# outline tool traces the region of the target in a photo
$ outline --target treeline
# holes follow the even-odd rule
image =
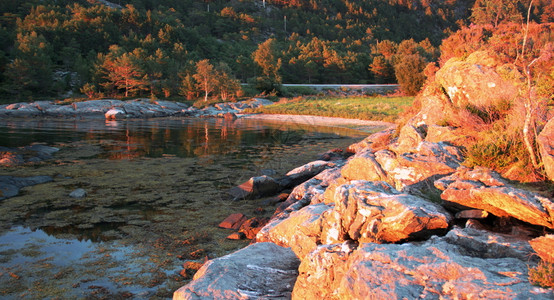
[[[278,89],[280,83],[388,83],[399,82],[406,93],[415,93],[422,85],[426,65],[438,59],[440,41],[470,21],[496,23],[522,16],[529,1],[471,0],[366,0],[360,1],[338,0],[267,0],[198,1],[194,0],[116,0],[112,2],[92,0],[29,0],[31,1],[0,1],[0,97],[19,100],[87,94],[92,97],[108,96],[112,97],[137,96],[169,97],[177,95],[192,97],[211,95],[227,96],[236,92],[236,82],[249,82],[261,90]],[[233,84],[227,92],[219,83],[208,94],[203,87],[198,63],[204,61],[215,70],[211,73],[220,82],[225,78]],[[552,20],[552,3],[543,0],[532,13],[533,20],[548,22]],[[509,2],[510,6],[504,10],[504,4]],[[500,10],[492,4],[503,6]]]

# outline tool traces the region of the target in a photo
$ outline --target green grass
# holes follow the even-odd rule
[[[337,98],[307,98],[299,97],[291,99],[284,99],[274,104],[249,111],[251,113],[282,114],[310,115],[349,118],[356,119],[394,122],[399,114],[412,104],[414,97],[359,97]]]

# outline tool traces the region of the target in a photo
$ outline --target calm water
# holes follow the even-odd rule
[[[271,215],[275,207],[261,207],[261,200],[230,202],[224,191],[254,176],[268,174],[277,177],[295,167],[316,159],[317,155],[334,148],[342,148],[365,137],[368,133],[350,129],[250,120],[227,121],[220,119],[156,119],[119,121],[83,120],[0,120],[0,146],[17,147],[37,142],[61,148],[52,160],[36,165],[13,168],[0,168],[0,175],[24,176],[49,175],[55,178],[53,182],[23,189],[20,195],[0,202],[0,298],[16,299],[55,298],[168,298],[175,289],[191,280],[179,274],[183,263],[217,257],[246,245],[249,241],[231,241],[224,238],[232,232],[217,228],[218,223],[230,213],[241,212],[250,217]],[[68,194],[76,188],[85,188],[88,197],[82,199],[69,198]]]

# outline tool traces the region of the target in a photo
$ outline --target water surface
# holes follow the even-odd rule
[[[17,147],[39,142],[62,149],[52,159],[38,164],[0,168],[1,175],[24,176],[51,175],[54,182],[24,188],[19,196],[0,201],[0,297],[10,299],[33,298],[167,298],[190,279],[180,274],[182,264],[190,261],[199,262],[226,254],[246,245],[249,241],[232,241],[225,238],[232,232],[217,227],[218,223],[231,213],[241,212],[249,217],[270,216],[275,208],[263,206],[260,200],[229,201],[225,191],[253,176],[268,174],[278,177],[295,167],[316,159],[318,155],[330,149],[343,148],[365,137],[368,133],[349,129],[252,120],[194,119],[164,119],[115,121],[93,120],[0,120],[0,146]],[[87,190],[87,197],[75,200],[67,195],[77,187]]]

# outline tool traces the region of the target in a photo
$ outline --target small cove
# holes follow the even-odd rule
[[[179,272],[186,261],[201,261],[224,255],[246,245],[250,242],[226,240],[231,231],[216,227],[218,223],[231,213],[241,212],[249,217],[271,215],[275,207],[263,207],[260,200],[228,201],[225,190],[252,177],[268,173],[278,177],[296,167],[316,159],[319,154],[334,148],[343,148],[364,138],[368,133],[352,129],[258,120],[178,119],[126,120],[122,121],[21,119],[17,120],[0,120],[0,146],[17,147],[37,142],[60,148],[53,159],[38,164],[15,167],[2,167],[2,175],[21,176],[48,175],[54,178],[52,182],[24,188],[19,195],[0,202],[0,297],[11,299],[30,298],[169,298],[174,290],[188,282]],[[82,199],[69,198],[68,193],[77,188],[86,189],[88,196]]]

